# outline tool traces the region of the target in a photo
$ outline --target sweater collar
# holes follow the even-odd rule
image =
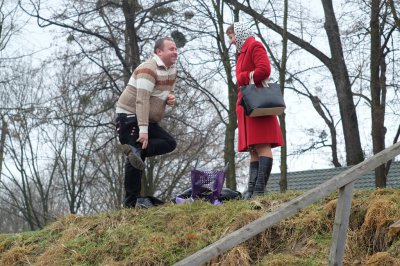
[[[175,64],[172,65],[168,68],[161,59],[158,55],[154,54],[152,58],[154,59],[157,65],[157,66],[161,67],[165,67],[163,68],[168,69],[175,68]]]

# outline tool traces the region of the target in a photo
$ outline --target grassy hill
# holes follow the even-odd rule
[[[253,201],[232,200],[220,206],[216,206],[200,201],[188,204],[175,205],[171,203],[149,209],[118,210],[93,216],[68,215],[59,219],[54,223],[39,231],[16,234],[0,235],[0,265],[171,265],[266,213],[276,208],[282,203],[297,197],[300,193],[291,192],[283,194],[270,194]],[[336,192],[326,199],[310,206],[297,215],[280,223],[221,256],[212,260],[208,265],[327,265],[331,237],[337,196]],[[356,191],[353,201],[344,264],[349,265],[400,265],[400,232],[389,233],[388,227],[400,219],[400,190],[385,189],[372,191]]]

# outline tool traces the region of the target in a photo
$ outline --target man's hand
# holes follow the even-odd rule
[[[148,145],[148,133],[139,133],[139,138],[135,141],[141,143],[142,145],[142,149],[146,149]]]
[[[169,94],[167,97],[167,105],[171,106],[171,107],[175,105],[176,98],[175,97],[173,94]]]

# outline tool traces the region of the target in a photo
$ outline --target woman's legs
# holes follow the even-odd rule
[[[258,144],[254,145],[254,148],[258,156],[270,157],[271,158],[273,157],[272,152],[271,145],[266,143],[262,143],[264,144]]]
[[[269,178],[272,168],[272,164],[273,162],[271,144],[255,144],[253,153],[251,151],[251,161],[258,159],[258,170],[255,184],[253,194],[253,196],[262,196],[265,192],[265,188]]]
[[[243,197],[245,199],[249,199],[252,197],[254,190],[256,180],[258,173],[259,162],[258,160],[256,161],[252,161],[250,162],[249,173],[248,187],[246,192]]]

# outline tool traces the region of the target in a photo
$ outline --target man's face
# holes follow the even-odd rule
[[[157,54],[167,67],[169,67],[174,64],[176,63],[178,55],[177,48],[175,42],[168,40],[164,40],[164,46],[162,50],[161,49],[157,49],[156,52]]]

